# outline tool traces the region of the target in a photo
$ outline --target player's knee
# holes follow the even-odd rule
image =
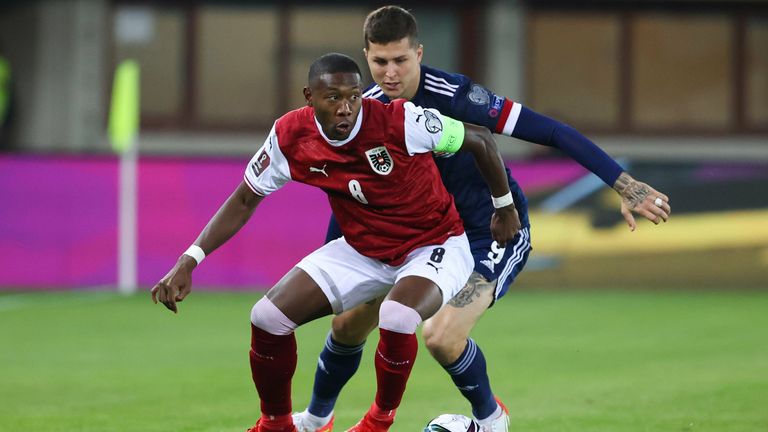
[[[408,334],[413,334],[422,320],[420,314],[414,309],[392,300],[385,300],[381,305],[379,312],[379,328],[399,333]]]
[[[427,321],[422,330],[422,335],[425,345],[430,352],[435,356],[435,353],[441,353],[446,344],[446,328],[443,326],[436,325],[431,321]]]
[[[430,347],[437,347],[442,339],[445,328],[435,324],[434,319],[430,319],[425,322],[422,329],[422,337],[427,348],[431,351],[433,349]]]
[[[426,348],[430,353],[440,364],[445,365],[451,364],[460,356],[464,349],[466,342],[466,338],[462,338],[461,335],[451,332],[448,326],[442,325],[433,320],[428,320],[425,324],[422,330],[422,335]]]
[[[250,318],[253,325],[273,335],[286,335],[292,333],[298,326],[291,320],[265,296],[260,299],[252,308]]]
[[[350,314],[342,314],[333,318],[332,323],[332,336],[335,341],[346,345],[355,346],[364,342],[371,331],[375,328],[377,319],[374,313],[373,319],[361,319],[358,316]]]

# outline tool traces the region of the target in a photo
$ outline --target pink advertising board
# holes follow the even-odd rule
[[[117,224],[118,162],[114,157],[0,155],[0,290],[114,287],[117,276]],[[209,219],[241,180],[247,159],[231,158],[152,158],[141,158],[139,172],[138,227],[138,279],[143,288],[150,287],[169,270],[180,253],[193,241]],[[330,213],[327,199],[321,191],[296,183],[291,183],[264,201],[249,222],[236,237],[209,257],[195,273],[195,286],[208,289],[249,289],[269,287],[304,256],[322,244]],[[559,162],[509,165],[522,186],[527,189],[547,188],[570,181],[585,172],[581,167]]]

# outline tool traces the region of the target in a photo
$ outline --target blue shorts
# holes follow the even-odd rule
[[[480,234],[467,233],[472,254],[475,262],[474,271],[480,274],[489,281],[497,280],[495,299],[499,299],[508,292],[509,287],[526,264],[529,254],[532,249],[530,238],[530,226],[525,226],[503,250],[499,248],[495,241],[491,240],[490,235],[487,231]]]

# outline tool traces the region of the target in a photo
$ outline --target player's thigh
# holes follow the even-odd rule
[[[331,304],[320,286],[302,269],[294,267],[275,285],[267,292],[266,296],[283,314],[296,324],[300,325],[332,313]]]
[[[420,276],[407,276],[400,279],[393,287],[389,294],[387,295],[386,300],[392,300],[409,307],[417,311],[423,321],[435,314],[442,304],[442,294],[438,285],[431,280]]]
[[[494,300],[495,286],[495,281],[489,281],[477,272],[473,272],[464,288],[452,298],[432,317],[424,323],[423,334],[431,343],[446,345],[461,343],[468,338],[471,331]]]
[[[375,329],[378,324],[379,316],[379,308],[385,296],[380,297],[357,306],[334,317],[332,321],[332,332],[334,340],[347,345],[358,345],[364,342],[369,334]]]
[[[428,246],[416,249],[409,254],[405,261],[397,270],[396,282],[387,298],[404,304],[417,310],[424,320],[431,317],[440,307],[462,289],[471,274],[473,263],[466,234],[459,236],[450,237],[441,245]]]
[[[349,245],[344,238],[340,238],[324,245],[300,261],[296,266],[305,272],[319,287],[326,297],[331,306],[333,313],[339,314],[366,302],[386,294],[394,282],[394,276],[380,262],[364,256],[360,254]]]

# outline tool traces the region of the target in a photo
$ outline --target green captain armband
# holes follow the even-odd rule
[[[440,140],[434,149],[435,152],[456,153],[462,146],[465,134],[464,124],[462,122],[446,116],[441,116],[443,128],[442,135]]]

